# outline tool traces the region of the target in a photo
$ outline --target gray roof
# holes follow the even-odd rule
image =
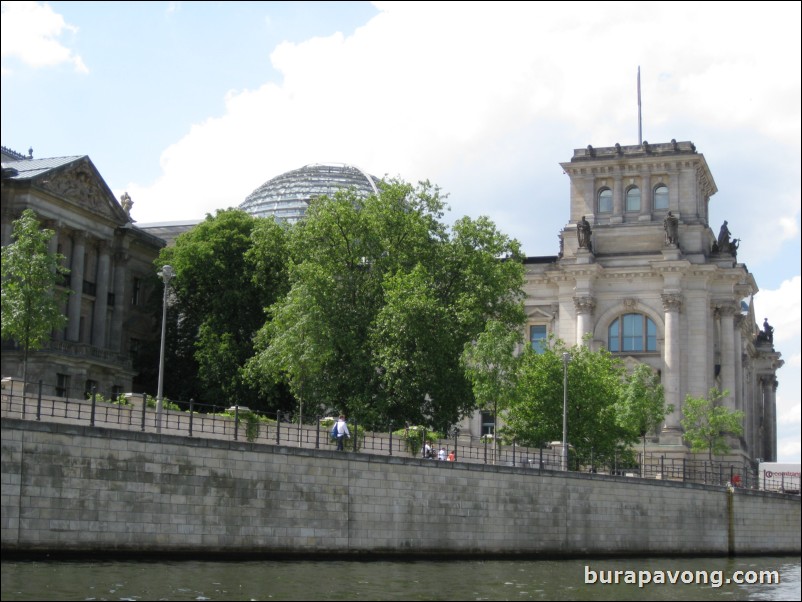
[[[22,180],[31,179],[43,174],[53,169],[69,164],[86,157],[86,155],[62,157],[35,159],[25,159],[17,161],[2,162],[3,179]],[[7,169],[13,169],[16,173],[12,175]]]

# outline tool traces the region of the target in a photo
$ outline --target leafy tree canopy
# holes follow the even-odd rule
[[[286,259],[287,231],[272,219],[255,218],[238,209],[221,210],[178,238],[174,246],[163,249],[157,262],[159,267],[169,263],[176,274],[171,281],[170,338],[174,345],[165,369],[171,376],[165,380],[165,387],[174,398],[187,399],[191,397],[209,403],[240,403],[255,407],[275,407],[277,401],[270,398],[280,393],[272,389],[257,391],[242,375],[243,366],[253,353],[253,337],[265,321],[265,308],[284,295],[287,289]]]
[[[63,266],[65,256],[49,252],[48,243],[54,234],[53,230],[42,229],[35,211],[26,208],[18,219],[13,222],[12,243],[2,248],[2,339],[15,339],[23,349],[23,380],[27,379],[27,351],[41,348],[49,339],[53,330],[62,329],[68,321],[62,310],[67,291],[56,286],[70,270]]]
[[[742,422],[744,417],[744,412],[737,410],[731,410],[722,405],[722,400],[730,394],[727,390],[721,392],[713,387],[709,392],[707,398],[687,395],[683,407],[683,417],[680,422],[685,432],[684,437],[691,447],[691,451],[695,453],[707,451],[709,459],[712,460],[713,455],[721,455],[730,452],[730,446],[727,441],[727,435],[740,436],[743,432]]]
[[[522,355],[516,391],[506,418],[506,435],[525,445],[537,446],[553,441],[561,441],[564,398],[564,352],[571,356],[567,366],[568,442],[579,462],[588,463],[592,457],[597,462],[612,461],[614,456],[638,439],[633,431],[621,426],[616,418],[616,405],[624,394],[624,364],[606,350],[592,351],[584,343],[568,348],[561,340],[552,338],[540,354],[527,346]]]
[[[254,380],[288,380],[294,392],[304,391],[319,406],[356,414],[368,428],[382,428],[407,421],[444,430],[474,408],[474,399],[459,358],[466,343],[481,334],[488,319],[495,318],[521,326],[523,319],[522,303],[523,265],[518,243],[499,233],[490,220],[462,218],[450,229],[440,221],[446,206],[439,189],[424,181],[416,187],[395,179],[383,183],[380,194],[362,200],[352,191],[338,191],[333,198],[322,198],[312,202],[304,220],[290,231],[290,293],[270,308],[271,321],[258,333],[256,354],[248,368]]]

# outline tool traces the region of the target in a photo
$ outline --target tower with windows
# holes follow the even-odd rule
[[[737,242],[721,245],[709,223],[708,205],[717,188],[705,159],[691,142],[664,143],[577,149],[569,162],[560,163],[570,182],[569,222],[560,233],[560,253],[555,257],[527,258],[527,336],[536,350],[551,333],[569,344],[588,344],[594,349],[604,348],[621,357],[629,367],[645,362],[660,374],[668,403],[676,408],[652,440],[653,449],[674,457],[687,455],[680,424],[685,395],[705,396],[712,387],[728,391],[727,406],[745,412],[744,435],[733,443],[732,460],[776,459],[775,371],[784,363],[756,322],[751,298],[759,291],[753,276],[737,258]]]

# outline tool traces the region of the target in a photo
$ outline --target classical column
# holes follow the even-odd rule
[[[726,303],[719,306],[720,330],[720,371],[722,392],[728,391],[728,395],[725,399],[728,409],[737,409],[735,401],[736,397],[735,364],[736,354],[734,328],[734,317],[737,312],[737,308],[734,304]],[[737,356],[740,362],[740,351]]]
[[[733,320],[734,324],[734,328],[733,332],[734,338],[734,372],[735,390],[733,391],[735,408],[745,412],[747,408],[745,407],[744,400],[743,360],[743,353],[741,331],[741,326],[744,317],[741,313],[736,313]]]
[[[611,218],[611,223],[619,223],[623,222],[624,207],[623,178],[622,174],[616,173],[613,178],[613,214]]]
[[[642,175],[641,182],[641,206],[640,210],[639,221],[650,221],[651,219],[653,201],[652,197],[651,182],[651,174],[647,172]]]
[[[674,293],[662,294],[662,299],[664,311],[665,333],[664,344],[664,373],[663,378],[665,401],[667,405],[673,405],[674,411],[667,415],[663,430],[677,434],[681,433],[680,420],[682,416],[682,400],[680,395],[681,353],[679,338],[679,315],[682,305],[682,295]]]
[[[772,375],[764,378],[764,449],[763,460],[769,462],[776,462],[777,450],[776,417],[776,392],[777,382]]]
[[[117,252],[115,255],[114,278],[114,304],[112,314],[110,337],[110,348],[118,352],[122,350],[122,326],[128,304],[125,292],[125,287],[127,276],[127,264],[130,256],[124,252]]]
[[[80,324],[82,300],[83,296],[84,262],[86,237],[86,233],[82,231],[75,231],[73,234],[73,241],[71,261],[70,287],[74,293],[69,296],[68,309],[67,340],[79,342],[80,332]]]
[[[576,327],[576,345],[583,344],[584,335],[593,331],[593,326],[592,317],[595,306],[595,300],[589,296],[582,296],[573,298],[577,318]]]
[[[109,282],[110,256],[109,245],[107,241],[100,241],[98,244],[98,260],[96,290],[92,331],[91,342],[95,347],[106,347],[106,330]]]

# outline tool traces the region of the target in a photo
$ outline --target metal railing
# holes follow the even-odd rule
[[[212,438],[315,449],[336,449],[336,441],[329,436],[333,417],[316,417],[304,424],[289,421],[287,413],[279,411],[274,416],[251,411],[241,406],[228,407],[190,402],[164,401],[160,430],[155,399],[145,394],[126,394],[121,401],[108,401],[93,391],[87,398],[71,398],[55,395],[53,388],[48,394],[41,382],[27,388],[24,396],[21,381],[4,379],[0,407],[2,416],[30,420],[78,424],[99,427],[183,436]],[[570,465],[573,470],[598,474],[740,487],[756,489],[760,486],[757,471],[747,464],[668,457],[664,455],[639,453],[635,464],[610,464]],[[445,456],[453,452],[453,461],[459,462],[517,467],[542,471],[560,471],[562,459],[560,449],[512,445],[494,445],[493,440],[457,433],[447,438],[433,438],[422,432],[420,440],[432,441],[432,462],[438,462],[438,452],[442,449]],[[411,446],[400,430],[388,428],[387,432],[366,432],[353,417],[348,424],[352,436],[344,443],[345,451],[380,455],[425,458],[423,445]],[[781,478],[764,480],[763,489],[798,493],[798,486]]]

